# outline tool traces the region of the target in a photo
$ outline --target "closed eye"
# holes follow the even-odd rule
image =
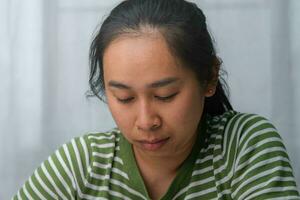
[[[133,97],[128,97],[130,98],[125,98],[123,99],[117,98],[118,101],[125,104],[126,103],[132,102],[131,101],[135,98]]]
[[[157,98],[159,100],[164,101],[168,101],[174,98],[179,92],[176,92],[176,93],[166,96],[155,96],[155,98]]]

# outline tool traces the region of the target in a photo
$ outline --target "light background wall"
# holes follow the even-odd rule
[[[84,134],[88,131],[102,131],[114,127],[113,121],[105,104],[95,99],[87,99],[84,94],[88,89],[88,49],[97,26],[101,24],[104,15],[108,14],[110,9],[117,4],[119,0],[108,1],[90,0],[0,0],[0,126],[0,199],[9,199],[42,161],[62,144],[68,141],[73,137]],[[209,28],[216,41],[216,48],[224,63],[223,67],[228,73],[228,81],[231,91],[231,98],[234,108],[239,111],[257,113],[267,117],[276,125],[285,142],[293,165],[299,188],[300,180],[300,158],[298,153],[300,149],[300,108],[299,104],[300,96],[300,69],[299,65],[300,59],[300,0],[194,0],[203,10],[206,15]]]

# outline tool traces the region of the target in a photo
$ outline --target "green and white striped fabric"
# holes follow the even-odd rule
[[[237,113],[233,111],[228,111],[221,116],[213,117],[207,117],[204,123],[191,153],[181,166],[175,179],[162,199],[166,200],[177,199],[239,199],[243,200],[258,199],[300,199],[287,153],[281,139],[273,125],[265,119],[257,115]],[[74,139],[69,143],[64,145],[45,161],[40,166],[12,199],[74,199],[103,200],[107,199],[144,200],[150,199],[135,161],[131,146],[117,129],[104,133],[92,133]]]

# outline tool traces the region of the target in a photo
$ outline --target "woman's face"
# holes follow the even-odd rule
[[[163,37],[159,34],[153,34],[134,37],[120,37],[112,42],[105,51],[103,59],[105,91],[109,107],[113,117],[118,127],[136,151],[142,152],[154,156],[175,156],[185,151],[189,151],[193,146],[195,139],[197,126],[201,118],[203,109],[205,96],[210,96],[210,93],[204,90],[200,85],[196,78],[194,73],[180,64],[179,60],[172,56]]]

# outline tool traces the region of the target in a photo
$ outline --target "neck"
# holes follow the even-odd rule
[[[147,168],[151,169],[151,172],[156,172],[156,170],[159,174],[163,173],[166,174],[171,174],[176,173],[179,168],[186,158],[189,155],[190,151],[186,152],[180,152],[179,156],[178,154],[171,156],[157,156],[152,154],[152,155],[147,152],[142,151],[133,147],[134,154],[136,159],[136,161],[141,171],[145,171],[142,169],[147,169]]]
[[[133,146],[133,150],[139,170],[144,181],[146,187],[151,198],[155,200],[161,198],[167,191],[176,176],[177,173],[182,164],[191,152],[193,145],[187,145],[187,148],[182,148],[180,152],[177,152],[169,156],[165,156],[154,154],[151,152],[146,152]]]

